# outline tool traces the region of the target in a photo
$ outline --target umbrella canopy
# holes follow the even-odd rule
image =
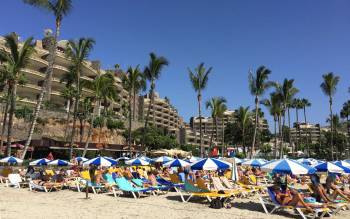
[[[11,156],[3,158],[0,160],[0,163],[22,163],[23,161],[24,160]]]
[[[309,166],[290,159],[279,159],[281,160],[270,161],[260,167],[263,171],[275,173],[296,174],[313,174],[315,171],[315,169]]]
[[[39,166],[46,165],[51,161],[45,158],[41,158],[43,159],[40,159],[30,162],[29,165],[34,166]]]
[[[227,169],[232,167],[232,164],[229,163],[225,161],[213,158],[207,158],[200,160],[192,164],[191,167],[194,170],[217,170],[221,169],[222,170]]]
[[[150,158],[145,156],[141,156],[136,158],[144,160],[146,161],[150,163],[151,163],[154,161]]]
[[[342,167],[338,166],[337,165],[332,163],[333,162],[324,162],[320,164],[319,164],[313,167],[318,171],[316,172],[322,172],[339,173],[344,173],[344,169]]]
[[[68,166],[73,165],[73,164],[69,162],[64,160],[63,160],[58,159],[54,160],[48,163],[48,165],[61,166]]]
[[[334,164],[342,166],[349,168],[350,168],[350,163],[345,161],[337,161],[333,162]]]
[[[148,165],[151,163],[143,159],[137,158],[134,159],[132,159],[125,162],[127,165],[136,166],[143,166]]]
[[[180,159],[175,159],[173,160],[168,162],[163,165],[163,166],[168,167],[186,167],[190,165],[190,163]]]
[[[297,160],[297,162],[308,165],[313,165],[317,164],[317,160],[316,160],[312,158],[301,158]]]
[[[192,163],[196,162],[200,160],[200,158],[192,156],[192,157],[185,159],[186,162]]]
[[[114,165],[116,165],[118,162],[115,160],[110,158],[104,157],[97,157],[95,158],[94,158],[84,162],[83,165],[84,166],[88,166],[92,164],[97,166],[108,167]]]
[[[172,158],[167,156],[162,156],[154,159],[152,160],[155,162],[166,163],[175,159]]]
[[[245,161],[241,163],[242,165],[247,166],[259,167],[266,163],[266,162],[261,159],[253,159],[251,160]]]
[[[236,164],[240,164],[244,161],[243,160],[236,157],[232,158],[234,159]]]
[[[78,162],[84,162],[88,160],[87,158],[83,157],[77,157],[73,159],[76,160]]]
[[[131,158],[127,157],[120,157],[116,159],[116,161],[125,160],[129,160]]]

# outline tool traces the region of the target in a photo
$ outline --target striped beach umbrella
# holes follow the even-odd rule
[[[46,165],[51,161],[45,158],[41,158],[43,159],[40,159],[30,162],[29,165],[34,166],[39,166]]]
[[[141,156],[136,158],[144,160],[150,163],[153,163],[153,160],[150,158],[145,156]]]
[[[163,163],[163,164],[168,162],[174,160],[173,158],[166,156],[163,156],[153,159],[154,162]]]
[[[78,157],[74,158],[75,161],[80,162],[84,162],[88,160],[87,158],[83,157]]]
[[[317,164],[317,160],[312,158],[301,158],[297,160],[297,162],[308,165],[312,166],[313,165]]]
[[[191,167],[194,170],[222,170],[227,169],[232,167],[232,164],[229,163],[225,161],[213,158],[207,158],[200,160],[192,164]]]
[[[134,159],[132,159],[125,162],[127,165],[136,166],[145,166],[150,164],[151,163],[143,159],[137,158]]]
[[[321,172],[338,173],[343,173],[345,172],[343,168],[331,162],[324,162],[315,166],[313,167],[318,171],[316,172]]]
[[[47,164],[49,165],[58,166],[69,166],[73,165],[73,164],[69,162],[64,160],[57,159],[55,160],[51,161]]]
[[[97,157],[84,162],[83,165],[84,166],[88,166],[92,164],[98,166],[107,167],[115,165],[118,163],[116,160],[110,158],[104,157],[100,157],[102,156],[98,157]]]
[[[290,159],[279,159],[281,160],[270,161],[260,167],[263,171],[275,173],[294,174],[313,174],[316,170],[313,168],[309,166]]]
[[[241,165],[248,166],[259,167],[266,163],[266,162],[261,159],[250,159],[252,160],[245,161],[241,163]]]
[[[190,165],[190,163],[180,159],[175,159],[173,160],[168,162],[163,165],[163,166],[168,167],[186,167]]]
[[[22,163],[23,161],[24,160],[11,156],[3,158],[0,160],[0,163],[12,163],[10,164],[17,163]]]
[[[129,160],[131,158],[127,157],[120,157],[116,159],[116,161],[125,160]]]
[[[334,164],[342,166],[349,168],[350,168],[350,163],[345,161],[337,161],[333,162]]]
[[[240,164],[244,161],[243,160],[236,157],[232,158],[234,159],[236,164]]]
[[[192,163],[196,162],[200,160],[200,158],[193,156],[184,160],[187,162]]]

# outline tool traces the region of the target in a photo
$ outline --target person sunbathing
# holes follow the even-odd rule
[[[44,187],[48,188],[60,186],[63,184],[59,183],[52,182],[49,180],[51,180],[49,176],[47,175],[41,175],[39,179],[35,180],[33,180],[33,183],[40,186],[44,186]]]
[[[278,186],[274,186],[272,189],[275,195],[276,199],[276,200],[280,205],[285,206],[303,207],[310,211],[312,211],[313,208],[319,208],[320,206],[325,207],[326,207],[326,204],[318,205],[319,204],[307,203],[304,200],[304,199],[303,195],[292,189],[288,189],[284,192],[282,192],[280,188]]]
[[[350,202],[350,196],[349,196],[343,191],[338,188],[335,183],[336,179],[335,175],[331,174],[327,177],[326,182],[327,193],[331,195],[331,200],[336,200],[339,196],[343,199],[349,202]],[[331,190],[333,190],[333,193],[331,193]]]
[[[320,180],[319,176],[315,175],[311,176],[311,187],[313,191],[313,192],[312,196],[315,197],[317,202],[321,202],[328,203],[333,201],[329,198],[325,189],[322,185],[321,183],[320,185]]]

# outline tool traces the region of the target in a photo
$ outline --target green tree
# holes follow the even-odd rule
[[[146,89],[146,81],[144,76],[140,70],[138,65],[135,68],[129,67],[126,73],[127,74],[123,74],[122,79],[123,86],[128,92],[128,102],[129,132],[128,141],[129,149],[129,153],[131,157],[131,142],[132,118],[135,122],[135,113],[136,103],[135,101],[137,97],[137,93],[141,91],[145,91]]]
[[[223,97],[214,97],[212,98],[206,102],[206,109],[210,109],[211,111],[211,115],[213,122],[213,127],[215,127],[216,133],[216,140],[218,143],[218,126],[217,128],[218,123],[218,119],[223,117],[224,112],[227,110],[226,101],[227,100]],[[213,136],[214,132],[212,132],[210,140],[210,146],[211,148]],[[222,140],[222,154],[224,154],[224,143]]]
[[[324,94],[329,97],[329,102],[330,118],[334,117],[333,116],[333,111],[332,106],[333,102],[333,98],[336,92],[337,84],[338,84],[340,79],[339,76],[335,76],[334,73],[330,72],[330,73],[325,74],[321,77],[323,77],[323,81],[320,86]],[[334,156],[333,151],[334,153],[333,136],[333,125],[332,120],[330,120],[331,132],[331,156],[332,160],[334,160]]]
[[[288,139],[289,145],[291,145],[290,130],[290,116],[289,109],[291,105],[291,103],[295,95],[298,91],[298,89],[294,87],[294,79],[284,79],[283,83],[282,85],[276,84],[276,89],[280,96],[282,100],[282,109],[283,123],[282,127],[286,126],[285,125],[285,114],[287,111],[288,115]],[[283,138],[281,139],[280,158],[284,157],[283,156]],[[282,130],[281,136],[283,136],[283,127]]]
[[[276,92],[272,92],[269,99],[265,99],[261,101],[261,104],[267,107],[271,116],[273,117],[274,123],[274,139],[275,137],[274,146],[274,158],[277,159],[277,129],[276,127],[278,122],[279,132],[281,132],[281,128],[280,130],[281,125],[280,122],[281,122],[282,110],[282,100],[281,96],[277,93]]]
[[[249,76],[248,78],[249,84],[249,88],[251,93],[255,98],[255,110],[256,108],[255,115],[255,124],[253,140],[250,155],[251,159],[254,155],[257,131],[259,120],[258,116],[259,100],[260,99],[266,91],[272,84],[268,79],[268,78],[271,73],[269,69],[264,66],[260,66],[257,70],[254,76],[252,72],[249,72]]]
[[[72,0],[22,0],[28,4],[47,11],[51,13],[55,16],[55,23],[56,28],[55,32],[54,37],[50,36],[49,39],[50,44],[49,46],[48,67],[45,73],[45,79],[39,97],[38,101],[36,105],[32,123],[28,134],[28,138],[25,144],[24,153],[23,151],[22,159],[24,159],[27,150],[30,144],[41,108],[46,92],[48,95],[48,100],[50,99],[51,91],[51,84],[54,64],[56,55],[57,41],[59,37],[63,18],[68,15],[72,8]]]
[[[1,69],[1,73],[6,80],[8,89],[8,96],[9,112],[9,116],[7,130],[7,155],[10,156],[11,154],[12,133],[13,123],[13,118],[16,107],[17,90],[17,86],[22,83],[24,75],[20,71],[27,66],[29,61],[30,56],[35,52],[33,42],[33,38],[31,37],[24,41],[21,47],[18,42],[18,36],[14,34],[10,34],[5,37],[5,47],[7,48],[0,49],[0,60],[5,63]],[[2,144],[0,148],[2,149]]]
[[[157,57],[158,56],[154,53],[150,53],[150,61],[148,65],[149,66],[146,66],[144,70],[144,74],[146,78],[150,83],[150,88],[149,92],[150,98],[150,103],[148,107],[147,115],[146,116],[144,128],[143,130],[146,131],[148,126],[150,112],[152,108],[153,114],[153,124],[155,124],[155,115],[153,106],[154,104],[154,95],[156,84],[156,80],[158,80],[164,67],[169,65],[168,61],[165,57],[161,56]],[[144,146],[144,141],[146,136],[143,136],[142,146]]]
[[[241,106],[242,107],[239,107],[237,111],[234,115],[238,125],[240,128],[242,132],[242,140],[243,152],[246,157],[246,148],[245,139],[246,129],[248,125],[251,121],[250,122],[251,115],[250,117],[249,107],[245,107]],[[254,138],[253,136],[253,140],[254,142]],[[255,131],[255,128],[254,129]]]
[[[202,92],[207,86],[210,72],[212,71],[212,67],[211,67],[207,69],[205,68],[204,63],[200,63],[194,70],[188,69],[190,80],[193,87],[193,88],[197,94],[198,108],[198,113],[200,129],[200,156],[204,158],[204,149],[203,140],[202,123],[201,106],[202,96]]]
[[[350,119],[349,121],[350,113],[350,102],[348,99],[348,101],[344,103],[340,113],[340,117],[343,119],[346,119],[346,123],[348,138],[350,138]],[[350,147],[349,143],[350,143],[348,139],[348,151],[347,149],[348,153],[347,156],[349,156]]]
[[[81,90],[82,88],[80,79],[81,75],[81,72],[83,64],[87,59],[95,43],[94,39],[88,38],[80,38],[78,41],[70,40],[67,45],[66,55],[70,60],[72,64],[70,70],[71,68],[71,74],[75,75],[74,80],[74,86],[77,92],[76,91],[73,113],[73,123],[70,142],[70,159],[72,158],[73,152],[73,146],[75,134],[76,124],[80,98],[81,98]]]

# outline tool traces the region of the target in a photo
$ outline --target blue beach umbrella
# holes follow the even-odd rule
[[[311,174],[315,173],[315,169],[309,166],[290,159],[279,159],[281,160],[277,160],[268,162],[261,166],[261,168],[263,171],[275,173],[292,174],[296,175],[297,174]]]
[[[131,158],[127,157],[120,157],[116,159],[116,161],[125,160],[129,160]]]
[[[350,163],[345,161],[337,161],[333,162],[334,164],[342,166],[349,168],[350,168]]]
[[[134,159],[132,159],[125,162],[127,165],[134,166],[145,166],[150,164],[151,163],[143,159],[137,158]]]
[[[136,158],[144,160],[146,161],[150,163],[151,163],[154,161],[150,158],[145,156],[141,156]]]
[[[173,158],[166,156],[163,156],[153,159],[154,162],[163,163],[163,164],[168,162],[174,160]]]
[[[261,159],[253,159],[251,160],[245,161],[241,163],[241,165],[248,166],[259,167],[266,163],[266,162]]]
[[[0,160],[0,163],[12,163],[10,164],[17,163],[22,163],[23,161],[24,160],[11,156],[3,158]]]
[[[186,167],[190,165],[190,163],[180,159],[175,159],[173,160],[168,162],[163,165],[163,166],[168,167]]]
[[[318,171],[316,172],[321,172],[338,173],[343,173],[345,172],[343,168],[331,162],[324,162],[315,166],[313,167]]]
[[[184,160],[187,162],[192,163],[196,162],[200,160],[200,158],[193,156]]]
[[[213,158],[207,158],[200,160],[192,164],[191,167],[194,170],[223,170],[228,169],[232,167],[232,164],[229,163],[225,161]]]
[[[84,162],[83,165],[84,166],[88,166],[92,164],[98,166],[107,167],[115,165],[118,163],[116,160],[110,158],[104,157],[100,157],[102,156],[98,157],[97,157]]]
[[[78,162],[84,162],[88,160],[87,158],[83,157],[77,157],[73,159],[76,160]]]
[[[51,161],[47,164],[49,165],[58,166],[69,166],[73,165],[73,164],[67,161],[58,159],[56,160]]]
[[[40,159],[30,162],[29,165],[34,166],[39,166],[46,165],[51,161],[45,158],[41,158],[43,159]]]

